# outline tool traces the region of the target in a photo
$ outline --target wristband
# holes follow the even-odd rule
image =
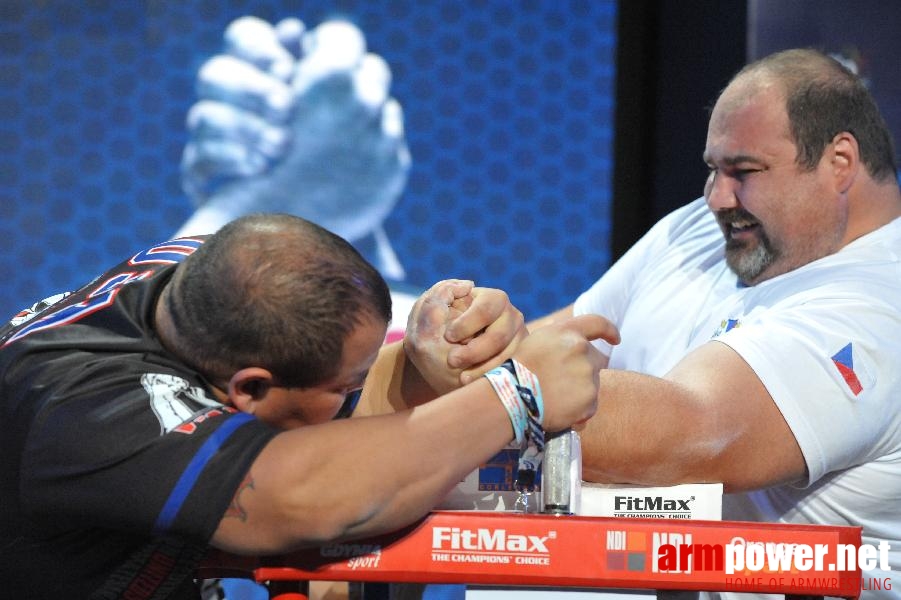
[[[544,449],[544,432],[542,427],[544,415],[543,398],[538,378],[522,364],[512,359],[508,359],[501,365],[485,374],[508,411],[515,434],[515,441],[520,449],[517,473],[514,488],[519,494],[517,502],[524,512],[530,512],[528,496],[537,489],[538,475]]]
[[[544,444],[544,432],[543,427],[544,411],[543,398],[538,378],[518,361],[511,359],[503,364],[508,370],[512,370],[517,381],[520,398],[528,411],[527,434],[528,439],[534,442],[539,452],[543,452]]]
[[[544,415],[543,398],[538,378],[520,362],[510,359],[501,366],[513,375],[518,384],[517,389],[520,401],[527,411],[527,418],[525,436],[525,443],[521,445],[516,478],[514,488],[518,493],[517,503],[524,512],[534,512],[529,499],[532,493],[538,489],[539,476],[538,471],[541,465],[544,451],[544,431],[542,427]]]
[[[506,369],[498,367],[487,372],[485,376],[491,384],[508,414],[513,428],[515,444],[521,446],[525,440],[526,431],[528,422],[528,414],[526,408],[520,399],[515,376]]]
[[[543,397],[538,379],[535,375],[520,363],[512,359],[508,359],[499,368],[504,370],[513,376],[520,401],[524,407],[527,417],[525,429],[525,441],[536,446],[539,453],[544,449],[544,432],[542,427],[544,415]]]

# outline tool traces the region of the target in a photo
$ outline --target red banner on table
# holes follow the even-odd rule
[[[860,595],[861,572],[856,560],[861,541],[861,528],[855,527],[661,519],[632,519],[462,511],[436,511],[416,525],[394,534],[351,543],[334,544],[275,558],[260,559],[212,554],[201,570],[201,576],[242,576],[264,581],[315,580],[386,582],[459,583],[502,586],[706,590],[822,595],[856,598]]]

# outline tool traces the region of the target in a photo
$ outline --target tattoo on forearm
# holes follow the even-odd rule
[[[224,516],[225,517],[229,517],[236,518],[245,523],[247,519],[247,512],[241,504],[240,499],[241,496],[246,490],[254,488],[254,481],[251,474],[248,473],[238,488]]]

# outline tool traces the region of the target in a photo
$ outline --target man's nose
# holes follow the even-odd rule
[[[713,211],[735,208],[738,204],[738,200],[736,194],[736,189],[737,181],[733,178],[727,176],[720,172],[712,171],[708,177],[705,187],[705,197],[709,208]]]

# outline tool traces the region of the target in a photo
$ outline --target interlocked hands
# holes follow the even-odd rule
[[[367,52],[364,36],[351,22],[328,21],[309,31],[298,19],[285,19],[274,26],[256,17],[241,17],[226,29],[224,52],[208,60],[200,69],[197,82],[198,102],[190,109],[187,119],[189,138],[181,160],[182,186],[198,208],[176,235],[210,233],[236,217],[252,212],[285,212],[302,216],[352,241],[373,235],[378,253],[372,260],[388,278],[403,279],[403,271],[381,226],[405,187],[410,164],[400,105],[389,94],[391,73],[383,58]]]

